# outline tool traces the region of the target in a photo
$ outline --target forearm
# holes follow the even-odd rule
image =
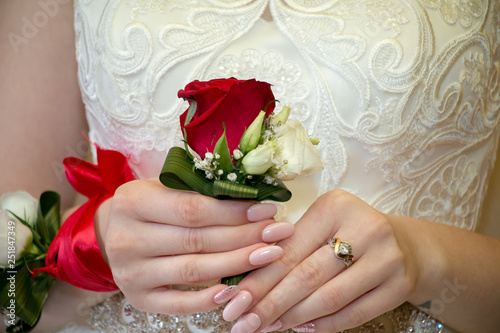
[[[500,289],[498,288],[500,279],[500,240],[488,237],[453,227],[415,219],[399,218],[392,218],[392,223],[397,229],[402,231],[401,242],[406,241],[409,248],[419,259],[420,274],[416,283],[415,289],[409,300],[443,322],[450,327],[462,332],[492,332],[500,326],[500,317],[487,314],[500,313]]]

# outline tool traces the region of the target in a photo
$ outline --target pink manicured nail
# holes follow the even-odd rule
[[[278,330],[283,327],[283,325],[280,320],[278,320],[276,321],[270,325],[262,329],[261,330],[262,333],[265,333],[274,331]]]
[[[278,246],[268,246],[256,250],[251,253],[249,257],[249,260],[252,265],[264,265],[273,261],[283,256],[284,252],[282,248]]]
[[[274,242],[285,239],[293,234],[295,229],[294,225],[290,223],[284,222],[274,223],[268,226],[263,230],[262,235],[262,240],[269,243]]]
[[[238,294],[240,290],[238,286],[233,285],[226,288],[214,296],[214,302],[217,304],[221,304],[225,303],[231,299],[237,294]]]
[[[250,305],[253,299],[251,294],[247,291],[241,291],[227,304],[223,312],[223,316],[224,320],[228,321],[232,321],[239,317]]]
[[[277,209],[275,205],[268,203],[259,203],[261,204],[256,204],[249,207],[247,211],[247,217],[249,221],[254,222],[272,218],[277,213]]]
[[[231,331],[231,333],[252,333],[256,331],[261,324],[261,320],[259,316],[258,315],[253,313],[249,313],[240,319],[233,327]]]
[[[291,329],[294,330],[295,332],[304,333],[314,333],[316,330],[315,324],[312,322],[308,322],[294,327]]]

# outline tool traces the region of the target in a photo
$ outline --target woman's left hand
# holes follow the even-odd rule
[[[285,330],[292,327],[299,332],[334,332],[357,326],[404,303],[413,294],[420,271],[420,264],[415,251],[407,241],[406,231],[400,232],[400,224],[391,222],[392,217],[379,212],[358,198],[344,191],[334,190],[320,197],[296,224],[296,232],[292,237],[279,243],[285,254],[279,261],[253,272],[238,285],[245,293],[228,304],[224,313],[225,320],[234,320],[248,308],[244,305],[254,305],[234,326],[233,333],[249,333],[257,331]],[[335,255],[334,250],[328,243],[331,238],[337,238],[352,245],[353,264],[349,267]]]

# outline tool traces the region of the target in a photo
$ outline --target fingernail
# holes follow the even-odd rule
[[[270,325],[262,329],[261,330],[262,333],[265,333],[274,331],[278,330],[283,327],[283,325],[280,320],[278,320],[276,321]]]
[[[316,330],[315,324],[312,322],[308,322],[294,327],[291,329],[296,332],[303,333],[314,333]]]
[[[284,252],[282,248],[278,246],[268,246],[256,250],[251,253],[249,257],[249,260],[252,265],[263,265],[271,262],[283,256]]]
[[[261,320],[259,316],[258,315],[253,313],[249,313],[240,319],[233,327],[231,331],[231,333],[252,333],[256,331],[261,324]]]
[[[214,296],[214,302],[217,304],[221,304],[225,303],[231,299],[237,294],[238,294],[240,290],[238,286],[233,285],[226,288]]]
[[[227,304],[223,312],[223,316],[224,320],[228,321],[232,321],[239,317],[249,306],[252,302],[252,298],[251,294],[247,291],[241,291]]]
[[[262,235],[262,240],[265,242],[275,242],[286,238],[290,236],[294,233],[295,228],[293,224],[285,222],[278,223],[274,223],[268,226],[263,230]]]
[[[275,205],[268,203],[259,203],[261,204],[256,204],[249,207],[247,211],[247,216],[248,220],[254,222],[272,218],[277,213],[277,209]]]

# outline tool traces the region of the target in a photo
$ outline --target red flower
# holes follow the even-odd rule
[[[196,101],[197,109],[190,123],[186,127],[184,124],[188,110],[180,116],[181,127],[186,133],[186,139],[189,146],[203,158],[206,152],[212,152],[216,143],[223,133],[223,123],[226,128],[226,136],[230,152],[236,149],[245,130],[270,101],[275,100],[269,83],[256,81],[255,79],[247,80],[238,80],[234,78],[227,79],[216,79],[208,81],[194,81],[186,85],[185,89],[178,92],[178,97],[186,99]],[[274,110],[275,102],[269,104],[266,113],[266,117]]]

